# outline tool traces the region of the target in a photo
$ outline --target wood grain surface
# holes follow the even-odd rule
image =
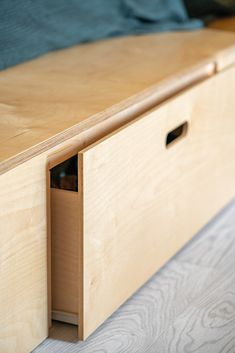
[[[235,62],[235,34],[211,30],[202,30],[191,32],[158,34],[114,39],[76,46],[72,48],[48,54],[42,57],[24,64],[0,72],[0,113],[2,118],[0,122],[0,171],[4,172],[22,162],[82,132],[102,123],[108,126],[114,122],[118,113],[118,121],[130,119],[131,115],[147,109],[195,82],[208,77],[217,70],[221,70]]]
[[[53,312],[63,311],[69,313],[78,314],[78,262],[78,224],[77,220],[78,216],[78,193],[76,192],[59,189],[55,189],[51,188],[51,232],[51,262],[52,270],[51,275],[52,281],[51,285],[52,297],[52,308]]]
[[[164,353],[235,353],[235,226],[235,200],[201,231],[167,264],[158,272],[120,308],[85,342],[79,342],[76,338],[77,330],[75,326],[54,322],[50,336],[33,353]]]
[[[35,159],[23,164],[17,168],[0,176],[1,185],[0,192],[0,303],[0,353],[27,353],[47,337],[48,331],[47,275],[47,251],[46,214],[46,189],[43,182],[45,177],[45,170],[41,163],[41,159]]]
[[[106,137],[78,153],[79,174],[78,178],[81,183],[78,188],[81,202],[85,205],[80,210],[82,229],[78,236],[83,238],[83,245],[79,246],[79,266],[83,269],[78,286],[79,296],[79,338],[86,338],[159,268],[170,258],[223,206],[235,195],[235,161],[231,160],[231,155],[235,154],[235,142],[234,138],[235,126],[235,104],[232,103],[235,89],[235,67],[220,73],[179,95]],[[187,120],[189,132],[167,149],[165,143],[167,133]]]

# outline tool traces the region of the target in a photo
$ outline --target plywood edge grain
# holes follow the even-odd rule
[[[83,232],[84,234],[83,225],[84,211],[84,207],[83,200],[84,202],[83,189],[84,185],[83,174],[83,155],[78,153],[78,200],[79,198],[78,207],[78,264],[78,275],[79,279],[78,284],[78,322],[79,320],[78,327],[78,337],[81,341],[85,339],[85,328],[84,317],[85,319],[84,310],[84,279],[85,275],[84,270],[84,243]]]
[[[179,93],[181,91],[213,75],[216,71],[216,65],[214,60],[207,59],[199,64],[188,68],[169,78],[155,84],[137,94],[130,97],[112,106],[101,112],[92,116],[38,144],[6,160],[0,161],[0,175],[34,157],[62,143],[71,139],[75,136],[85,132],[86,136],[83,147],[87,147],[86,146],[130,121],[140,114],[142,114],[148,110]]]
[[[50,329],[52,325],[52,317],[51,313],[52,309],[52,298],[51,283],[52,279],[51,274],[51,200],[50,179],[50,173],[49,168],[47,168],[46,173],[46,216],[47,220],[46,224],[47,238],[47,293],[48,313],[48,328]],[[48,332],[49,334],[49,329]]]

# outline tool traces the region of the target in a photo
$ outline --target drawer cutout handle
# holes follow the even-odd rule
[[[169,132],[166,137],[166,148],[168,148],[174,144],[176,142],[180,140],[184,137],[186,136],[188,129],[188,123],[186,120],[185,122],[178,126],[174,129]]]

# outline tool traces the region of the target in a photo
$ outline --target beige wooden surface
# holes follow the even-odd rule
[[[127,301],[97,330],[85,341],[77,340],[77,326],[54,322],[49,338],[36,349],[33,353],[152,353],[184,353],[188,352],[205,353],[235,353],[235,216],[235,200],[204,228],[172,259]]]
[[[233,157],[235,152],[235,105],[234,101],[235,81],[235,67],[206,81],[169,101],[150,113],[89,147],[79,153],[79,180],[80,210],[82,238],[79,248],[79,261],[82,272],[82,286],[79,286],[79,304],[84,316],[79,316],[79,323],[84,323],[79,328],[80,339],[86,337],[113,312],[160,267],[184,245],[235,193],[235,161]],[[166,149],[165,140],[167,133],[184,121],[188,121],[189,126],[187,135],[171,147]]]
[[[0,353],[28,353],[46,338],[48,333],[48,304],[50,305],[50,293],[48,302],[48,291],[50,292],[50,276],[49,272],[49,286],[47,286],[48,271],[50,263],[46,262],[50,243],[47,238],[50,236],[47,212],[49,193],[48,169],[59,159],[66,156],[75,153],[84,146],[84,141],[89,141],[97,138],[101,131],[95,129],[88,135],[84,132],[29,160],[0,176],[0,270],[1,274],[0,289],[0,328]]]
[[[0,169],[1,173],[34,156],[95,125],[113,123],[115,119],[114,115],[121,112],[124,120],[144,109],[146,109],[194,82],[211,75],[216,69],[221,70],[235,61],[235,34],[208,30],[203,30],[192,32],[159,34],[106,40],[91,44],[86,44],[46,55],[36,60],[11,68],[0,73],[0,112],[1,116],[0,125]],[[117,120],[121,122],[120,115]]]
[[[48,334],[47,286],[47,251],[46,214],[46,190],[44,180],[45,171],[40,159],[34,160],[33,159],[0,176],[0,295],[0,353],[28,353],[38,345]]]
[[[94,132],[89,137],[84,133],[74,137],[27,161],[0,176],[0,272],[1,276],[0,287],[0,353],[28,353],[45,339],[48,334],[48,317],[50,313],[50,261],[47,261],[47,255],[50,255],[50,231],[49,218],[47,213],[49,205],[49,187],[48,168],[62,156],[76,152],[84,146],[84,141],[94,138]]]
[[[55,312],[61,311],[74,314],[78,314],[78,265],[78,193],[70,191],[55,189],[50,189],[51,195],[51,224],[52,230],[51,235],[52,253],[52,271],[51,275],[52,279],[52,310]]]
[[[190,84],[208,76],[234,62],[234,36],[206,31],[181,34],[173,34],[121,39],[111,42],[101,42],[96,45],[87,45],[48,55],[29,63],[18,66],[0,73],[0,110],[1,114],[0,127],[1,144],[0,149],[1,169],[0,186],[0,228],[1,236],[0,243],[1,273],[0,296],[0,324],[4,329],[0,331],[0,347],[4,353],[25,353],[41,342],[47,333],[47,248],[47,219],[46,215],[47,203],[47,162],[51,166],[60,158],[78,151],[138,114]],[[174,58],[172,66],[166,65],[166,58]],[[137,75],[139,64],[143,70],[141,77]],[[95,117],[84,121],[89,115],[98,113]],[[119,102],[121,98],[121,103],[107,110],[101,111]],[[114,58],[119,51],[122,61]],[[88,59],[93,57],[96,52],[96,59],[91,63]],[[172,45],[163,46],[167,39]],[[86,70],[79,64],[86,63]],[[146,52],[145,61],[140,60]],[[156,69],[162,65],[162,72]],[[132,60],[128,67],[128,57]],[[88,88],[93,90],[89,95]],[[90,108],[85,112],[85,106]],[[114,60],[115,68],[111,65]],[[121,72],[127,73],[122,77]],[[130,84],[126,87],[127,79]]]
[[[48,170],[60,160],[75,154],[88,143],[96,140],[98,136],[104,136],[104,130],[102,126],[91,131],[82,133],[71,138],[27,161],[0,176],[0,270],[1,274],[0,291],[0,327],[4,329],[0,331],[0,353],[28,353],[46,338],[48,333],[48,315],[50,315],[50,264],[47,260],[47,254],[50,258],[50,222],[48,211],[49,206],[49,185]]]

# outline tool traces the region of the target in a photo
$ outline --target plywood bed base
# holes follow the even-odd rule
[[[180,248],[235,195],[235,162],[233,156],[235,152],[235,104],[234,100],[235,82],[235,34],[212,30],[203,30],[195,32],[159,34],[122,38],[87,44],[49,54],[0,73],[0,186],[0,263],[1,267],[0,296],[0,353],[28,353],[47,337],[52,315],[54,319],[78,324],[78,339],[85,339]],[[78,162],[76,191],[51,187],[52,170],[72,157]]]

